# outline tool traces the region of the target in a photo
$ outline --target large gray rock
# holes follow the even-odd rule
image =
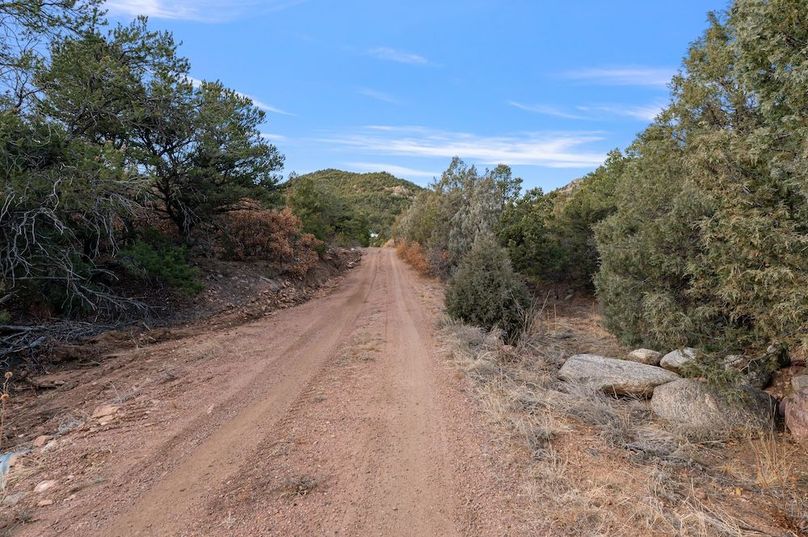
[[[662,356],[660,352],[648,349],[640,348],[629,353],[626,358],[627,360],[654,366],[658,365]]]
[[[651,408],[656,415],[687,430],[719,433],[743,430],[768,430],[773,427],[776,407],[776,401],[766,393],[747,385],[734,394],[724,394],[702,382],[691,379],[683,379],[660,386],[656,389],[651,400]]]
[[[559,371],[559,377],[567,381],[588,384],[611,394],[642,396],[646,397],[651,395],[657,386],[679,379],[678,375],[658,367],[590,354],[583,354],[570,357]]]
[[[681,375],[684,368],[695,361],[697,351],[695,349],[687,347],[688,348],[678,349],[673,351],[663,356],[659,364],[663,368],[667,369]]]

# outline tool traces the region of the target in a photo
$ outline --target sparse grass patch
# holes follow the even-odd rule
[[[283,483],[279,489],[280,496],[284,498],[289,498],[306,496],[311,492],[319,485],[319,481],[314,477],[306,475],[291,477]]]
[[[748,442],[755,461],[755,481],[758,486],[765,488],[788,488],[793,486],[796,479],[795,462],[798,449],[794,446],[778,440],[773,433],[767,433],[754,438],[750,438]]]
[[[515,452],[527,469],[523,486],[530,511],[525,516],[536,534],[583,536],[677,535],[687,537],[808,534],[808,474],[800,477],[798,465],[807,459],[775,433],[738,443],[737,439],[698,437],[655,422],[646,401],[629,398],[615,398],[591,388],[559,381],[557,371],[569,355],[586,351],[619,357],[620,346],[596,325],[591,305],[585,313],[582,308],[547,317],[545,309],[536,313],[539,318],[514,346],[505,345],[499,331],[488,332],[444,317],[439,324],[439,339],[445,354],[471,382],[480,405],[501,434],[503,444],[516,447]]]

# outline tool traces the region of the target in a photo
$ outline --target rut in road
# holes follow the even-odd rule
[[[486,436],[451,372],[441,362],[432,334],[439,303],[426,291],[421,280],[388,249],[368,249],[359,269],[350,274],[335,293],[234,330],[191,338],[186,346],[217,345],[240,357],[243,370],[218,391],[207,386],[197,405],[178,415],[173,429],[145,440],[136,460],[119,459],[119,469],[97,503],[81,506],[49,528],[54,534],[127,536],[144,535],[508,535],[512,513],[492,461],[486,457]],[[204,375],[209,364],[197,363],[197,375]]]

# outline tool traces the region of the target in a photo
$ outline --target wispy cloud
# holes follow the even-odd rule
[[[415,65],[425,65],[429,63],[428,59],[421,55],[388,47],[377,47],[367,51],[367,54],[381,60],[391,61],[399,63]]]
[[[238,95],[250,99],[253,103],[253,105],[267,113],[272,113],[289,116],[294,116],[296,115],[262,101],[251,95],[234,90],[233,91]],[[200,79],[192,77],[187,78],[196,89],[202,85],[203,81]]]
[[[410,177],[434,178],[441,174],[435,172],[416,169],[398,165],[384,163],[366,162],[347,162],[345,165],[356,169],[361,172],[380,172],[385,171],[397,176]]]
[[[357,91],[359,94],[375,100],[387,103],[396,105],[401,104],[399,100],[395,97],[389,94],[379,91],[368,88],[359,88]]]
[[[665,105],[661,103],[656,104],[640,105],[635,106],[629,105],[609,105],[587,106],[580,106],[576,109],[586,112],[590,111],[594,112],[598,112],[614,116],[621,116],[643,121],[653,121],[656,117],[663,109]]]
[[[567,119],[583,120],[589,118],[583,115],[571,113],[557,107],[547,105],[535,104],[526,104],[514,101],[507,103],[511,106],[521,110],[544,115],[557,117]]]
[[[605,157],[604,153],[588,149],[586,145],[605,140],[601,132],[547,132],[517,133],[500,136],[485,136],[459,132],[441,131],[423,127],[401,127],[376,125],[353,132],[337,134],[319,141],[359,151],[388,155],[449,158],[456,156],[485,164],[500,164],[535,166],[558,168],[589,168],[601,164]]]
[[[136,16],[143,15],[155,18],[215,23],[237,19],[244,16],[283,10],[303,3],[308,0],[108,0],[105,7],[114,15]]]
[[[543,104],[528,105],[510,100],[509,105],[519,109],[533,113],[567,119],[597,121],[607,120],[617,117],[625,117],[641,121],[652,121],[661,112],[665,105],[661,102],[643,105],[602,104],[596,105],[580,105],[567,109]]]
[[[587,68],[571,70],[560,73],[560,77],[571,80],[584,81],[602,85],[633,86],[650,86],[663,87],[667,85],[675,73],[675,69],[667,68],[632,66],[623,67],[607,67]]]
[[[261,137],[270,142],[282,142],[287,140],[286,136],[279,134],[275,133],[261,132]]]

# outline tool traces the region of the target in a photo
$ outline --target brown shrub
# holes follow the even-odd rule
[[[317,263],[319,257],[317,251],[323,244],[312,235],[301,231],[302,225],[300,219],[287,208],[277,211],[261,209],[245,208],[226,213],[221,220],[221,231],[219,236],[220,256],[227,259],[240,261],[253,260],[263,260],[278,264],[286,272],[302,277]]]
[[[406,262],[414,268],[420,273],[425,275],[430,273],[429,264],[427,260],[422,246],[418,242],[402,241],[397,244],[396,249],[399,256]]]

